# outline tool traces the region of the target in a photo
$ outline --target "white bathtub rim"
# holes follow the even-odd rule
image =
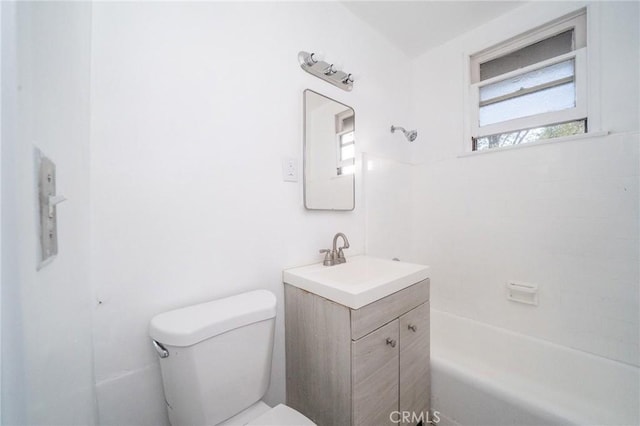
[[[485,390],[494,395],[499,399],[530,412],[535,413],[556,419],[555,424],[587,425],[622,424],[626,423],[609,423],[598,421],[592,417],[593,413],[588,414],[584,411],[580,410],[570,410],[564,409],[557,404],[552,403],[541,398],[526,398],[521,395],[526,392],[521,388],[515,389],[521,392],[514,392],[514,388],[502,382],[493,380],[469,372],[456,366],[456,364],[439,357],[431,356],[432,369],[441,369],[447,373],[455,376],[462,381],[467,381]],[[452,420],[457,422],[454,413],[442,412]],[[434,405],[432,409],[437,410],[440,408]]]
[[[464,381],[475,383],[482,389],[490,388],[494,395],[499,395],[521,407],[544,409],[568,422],[576,424],[637,424],[639,419],[637,399],[640,370],[634,366],[504,329],[446,312],[433,310],[436,321],[431,323],[444,329],[450,324],[450,336],[442,330],[432,330],[431,356],[434,367],[440,366]],[[553,362],[556,354],[561,362],[552,366],[549,373],[553,375],[553,366],[561,366],[560,372],[568,371],[568,375],[552,376],[541,374],[532,374],[526,363],[530,348],[534,357],[540,353]],[[496,346],[504,346],[503,342],[520,346],[513,358],[519,360],[518,355],[523,355],[523,369],[499,362],[501,356],[484,358],[479,354]],[[469,340],[464,340],[467,329],[473,333]],[[566,378],[576,385],[566,386]],[[576,371],[571,368],[575,362],[579,366]],[[583,371],[585,366],[593,368]],[[562,365],[570,370],[562,370]],[[469,348],[464,346],[469,342]]]

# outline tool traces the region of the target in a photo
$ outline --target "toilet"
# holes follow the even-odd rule
[[[164,391],[170,422],[173,426],[204,425],[299,426],[316,424],[299,412],[282,404],[272,408],[261,400],[269,385],[271,368],[276,310],[276,296],[267,290],[257,290],[156,315],[150,322],[149,332],[153,344],[159,355]]]

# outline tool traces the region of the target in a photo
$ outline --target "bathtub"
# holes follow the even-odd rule
[[[620,425],[640,425],[640,372],[639,368],[502,329],[436,310],[431,310],[431,322],[432,410],[439,412],[440,425]]]

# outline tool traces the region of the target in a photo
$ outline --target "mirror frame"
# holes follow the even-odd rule
[[[356,122],[355,117],[356,113],[354,108],[325,95],[310,89],[305,89],[303,92],[303,202],[306,210],[327,211],[355,211],[355,205],[356,192],[355,183],[356,174],[355,170],[356,158],[354,155],[354,172],[352,176],[352,182],[351,186],[352,196],[352,208],[321,208],[309,207],[307,204],[307,169],[308,165],[307,152],[307,109],[306,94],[309,92],[332,101],[353,111],[354,119],[353,129],[355,134],[356,128]]]

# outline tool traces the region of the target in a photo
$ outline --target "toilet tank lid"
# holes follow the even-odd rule
[[[276,296],[268,290],[257,290],[225,298],[166,312],[153,317],[150,323],[149,332],[151,338],[162,344],[181,347],[190,346],[209,338],[240,327],[272,318],[276,316]]]

